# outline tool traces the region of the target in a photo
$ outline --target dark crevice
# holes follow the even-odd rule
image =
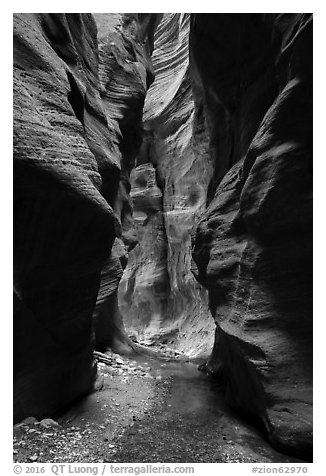
[[[78,85],[74,77],[70,71],[67,71],[67,76],[69,83],[70,87],[70,91],[68,93],[67,97],[76,117],[81,123],[84,128],[84,120],[85,100],[85,96]]]

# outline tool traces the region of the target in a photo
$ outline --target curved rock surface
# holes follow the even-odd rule
[[[96,22],[91,14],[15,14],[14,19],[14,263],[15,306],[14,325],[14,420],[31,415],[41,418],[55,411],[92,387],[96,373],[93,363],[94,340],[92,326],[93,312],[98,345],[129,345],[120,320],[115,295],[126,254],[123,243],[131,247],[135,237],[128,235],[129,209],[126,194],[128,168],[140,142],[140,126],[145,92],[153,78],[149,59],[156,16],[147,15],[103,16],[98,41]]]
[[[104,350],[109,347],[118,352],[129,353],[133,351],[133,345],[126,335],[118,305],[117,294],[118,285],[127,262],[128,252],[138,243],[132,214],[132,206],[129,194],[129,174],[134,165],[134,160],[142,141],[142,119],[145,94],[154,77],[150,56],[153,48],[153,32],[161,15],[131,14],[126,15],[110,14],[94,14],[98,27],[99,79],[101,91],[101,99],[108,123],[112,127],[111,136],[115,138],[116,144],[115,156],[119,158],[121,169],[119,177],[108,176],[106,190],[118,221],[116,229],[116,239],[110,256],[103,266],[101,273],[101,282],[94,314],[94,324],[97,349]]]
[[[207,364],[207,370],[214,375],[223,376],[227,385],[227,397],[232,404],[261,418],[273,445],[282,451],[311,458],[312,444],[312,18],[309,14],[219,15],[196,15],[192,17],[190,48],[196,92],[203,98],[204,112],[207,118],[210,146],[215,159],[214,177],[210,185],[209,205],[193,237],[194,271],[199,281],[208,288],[210,308],[216,323],[215,345]]]
[[[208,353],[212,346],[214,325],[209,313],[206,291],[197,283],[191,272],[191,231],[194,224],[205,208],[207,189],[213,169],[208,152],[208,143],[204,146],[203,118],[195,111],[191,86],[188,49],[190,14],[165,14],[156,30],[152,60],[155,73],[155,81],[147,93],[144,112],[144,140],[131,175],[131,196],[134,209],[134,217],[140,242],[129,255],[128,264],[120,284],[119,293],[120,307],[128,332],[136,336],[138,340],[149,343],[159,341],[193,356]]]

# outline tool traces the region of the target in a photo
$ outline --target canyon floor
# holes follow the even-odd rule
[[[160,359],[138,356],[137,360],[118,356],[117,354],[106,353],[110,365],[98,361],[98,390],[77,402],[69,410],[53,419],[46,419],[40,422],[32,417],[14,427],[14,462],[71,462],[158,463],[191,463],[268,462],[281,463],[302,461],[281,454],[272,449],[257,426],[230,410],[224,399],[222,386],[198,370],[198,363],[182,361],[170,358]]]

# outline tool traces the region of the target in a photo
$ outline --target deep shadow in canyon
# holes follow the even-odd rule
[[[59,414],[83,396],[94,401],[113,398],[126,402],[114,418],[124,421],[133,395],[144,393],[150,409],[137,423],[150,453],[142,453],[142,446],[126,423],[118,445],[109,414],[105,425],[112,430],[99,457],[148,461],[151,455],[161,461],[172,438],[185,442],[173,461],[261,461],[279,462],[312,459],[312,14],[77,14],[14,14],[14,421],[33,416],[37,438],[43,437],[36,421]],[[131,379],[128,365],[122,371],[112,353],[140,361],[161,352],[168,362],[152,360],[151,371]],[[90,441],[84,456],[95,463],[97,454]],[[108,373],[103,378],[105,391],[99,392],[103,365]],[[201,372],[195,371],[188,361],[201,362]],[[92,423],[100,427],[100,412]],[[26,438],[23,425],[18,438]],[[223,440],[223,417],[227,434]],[[152,424],[156,439],[149,435]],[[108,377],[112,365],[113,380]]]

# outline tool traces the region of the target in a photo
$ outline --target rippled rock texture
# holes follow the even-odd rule
[[[128,172],[141,140],[141,116],[146,89],[154,78],[149,60],[156,17],[149,15],[101,15],[98,40],[95,18],[89,14],[16,14],[14,18],[14,284],[14,420],[31,415],[38,417],[52,413],[92,387],[95,376],[93,361],[94,338],[92,322],[94,318],[98,347],[109,345],[118,349],[129,346],[117,307],[116,291],[125,261],[126,251],[135,244],[134,232],[130,231],[130,203],[126,193]]]
[[[227,384],[227,397],[232,404],[261,418],[273,445],[282,451],[310,457],[312,444],[312,20],[311,15],[295,14],[212,15],[192,15],[190,43],[191,64],[197,93],[203,100],[204,114],[207,120],[210,147],[215,167],[208,194],[209,205],[202,217],[193,238],[194,271],[199,281],[208,288],[210,308],[216,323],[215,346],[207,365],[208,371],[217,376],[223,376]]]
[[[199,110],[195,111],[189,64],[189,36],[190,14],[165,14],[156,30],[152,60],[156,79],[147,93],[144,112],[144,140],[131,175],[131,195],[139,243],[129,255],[128,264],[120,284],[119,293],[120,308],[128,331],[136,336],[138,340],[148,343],[159,341],[193,356],[209,352],[213,343],[214,325],[208,310],[207,292],[196,281],[191,271],[191,231],[195,222],[205,209],[208,185],[213,172],[213,165],[209,155],[204,119]]]

